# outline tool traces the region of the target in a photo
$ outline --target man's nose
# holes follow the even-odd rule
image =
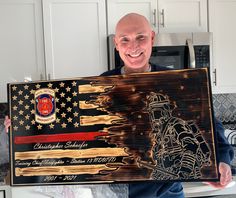
[[[136,50],[137,49],[139,45],[137,41],[133,40],[134,41],[131,41],[129,46],[130,50]]]

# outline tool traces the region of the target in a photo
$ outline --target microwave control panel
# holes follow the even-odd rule
[[[194,46],[195,53],[196,65],[197,68],[208,67],[210,66],[210,61],[209,46],[207,45],[205,46]]]

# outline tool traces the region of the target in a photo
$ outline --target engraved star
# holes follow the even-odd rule
[[[32,120],[31,123],[33,125],[35,125],[36,121],[35,123],[35,120]]]
[[[28,90],[29,86],[27,85],[25,85],[24,88],[26,90]]]
[[[52,129],[54,128],[54,124],[51,123],[49,126],[51,130]]]
[[[75,107],[79,104],[75,101],[74,103],[73,103],[74,108]]]
[[[63,109],[65,107],[65,103],[61,103],[60,105]]]
[[[36,89],[39,89],[41,85],[39,84],[37,84],[35,85]]]
[[[33,99],[31,99],[30,102],[31,104],[35,104],[35,100]]]
[[[57,87],[53,90],[56,92],[60,91],[59,90]]]
[[[39,124],[37,127],[39,131],[40,130],[42,129],[42,125]]]
[[[15,126],[12,128],[16,131],[18,128],[19,127]]]
[[[18,101],[19,105],[22,105],[24,103],[22,102],[24,101],[20,100]]]
[[[24,123],[23,119],[22,121],[21,119],[19,122],[20,125],[23,125]]]
[[[58,117],[56,120],[56,123],[60,123],[60,119]]]
[[[31,114],[35,114],[35,110],[33,108],[31,111]]]
[[[29,97],[30,96],[26,95],[23,97],[27,100]]]
[[[78,117],[78,112],[75,112],[73,113],[74,117]]]
[[[66,90],[68,92],[70,92],[71,88],[69,87],[67,87]]]
[[[68,97],[66,98],[67,102],[70,102],[72,100],[70,99],[72,98]]]
[[[17,110],[19,108],[17,106],[13,106],[13,110]]]
[[[28,126],[27,124],[25,127],[26,130],[29,130],[30,128],[29,124]]]
[[[72,122],[72,118],[69,117],[67,120],[69,124],[70,123]]]
[[[23,91],[21,90],[19,90],[18,94],[21,95],[23,94]]]
[[[77,122],[75,122],[74,125],[75,128],[79,127],[79,123]]]
[[[14,95],[12,98],[13,100],[17,100],[17,96]]]
[[[25,109],[28,110],[29,109],[29,105],[25,105]]]
[[[13,91],[16,91],[17,87],[14,85],[12,88]]]
[[[21,115],[23,115],[24,111],[20,110],[19,113]]]
[[[66,94],[62,92],[60,95],[62,97],[66,96],[64,95]]]
[[[60,109],[58,108],[56,108],[56,113],[59,113]]]
[[[27,114],[25,117],[26,120],[29,120],[30,116]]]
[[[64,112],[61,114],[61,117],[64,117],[65,119],[66,115]]]
[[[58,102],[59,102],[59,98],[55,98],[55,101]]]
[[[35,90],[31,89],[30,92],[32,94],[36,93],[35,92]]]
[[[68,107],[67,110],[67,112],[71,112],[72,108],[70,107]]]
[[[13,120],[17,120],[19,118],[15,115],[13,118]]]
[[[72,94],[74,97],[77,96],[77,92],[74,91]]]
[[[61,124],[62,128],[66,128],[67,124],[65,123],[63,123]]]
[[[47,87],[48,85],[48,88],[52,88],[53,84],[52,83],[48,83]]]
[[[58,85],[60,85],[60,87],[64,87],[65,83],[62,82]]]
[[[76,82],[74,80],[72,83],[72,86],[76,86]]]

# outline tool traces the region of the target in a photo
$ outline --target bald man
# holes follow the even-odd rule
[[[151,64],[149,62],[155,37],[155,33],[152,29],[148,21],[144,16],[134,13],[130,13],[121,18],[117,24],[115,32],[114,42],[117,50],[119,51],[119,54],[124,63],[123,67],[108,71],[102,74],[104,76],[125,74],[146,72],[159,71],[167,70],[167,68],[161,67],[157,65]],[[181,183],[179,182],[159,183],[161,182],[143,182],[137,183],[129,184],[129,198],[155,198],[159,197],[174,198],[180,198],[184,197],[183,189]],[[222,124],[215,120],[218,143],[219,161],[220,182],[209,182],[209,184],[217,188],[223,188],[232,181],[232,175],[231,170],[229,165],[234,155],[232,147],[228,143],[224,135],[224,130]]]

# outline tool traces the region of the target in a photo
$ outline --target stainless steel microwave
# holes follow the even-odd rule
[[[206,32],[201,32],[195,33],[161,33],[156,35],[156,38],[152,49],[152,53],[150,59],[150,63],[153,63],[162,66],[174,69],[181,69],[194,68],[209,67],[211,66],[212,54],[212,33]],[[115,48],[114,42],[113,41],[114,35],[109,35],[108,38],[109,70],[122,66],[124,64],[120,57],[118,52]]]

